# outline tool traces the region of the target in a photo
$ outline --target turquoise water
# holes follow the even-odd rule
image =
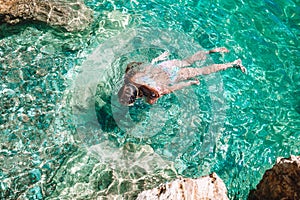
[[[93,199],[97,197],[132,199],[141,190],[149,188],[178,176],[197,177],[215,171],[224,181],[228,189],[230,199],[246,199],[250,189],[254,188],[261,178],[265,170],[271,167],[279,156],[287,157],[291,154],[299,155],[300,137],[300,75],[299,48],[300,2],[296,0],[290,1],[262,1],[258,3],[250,1],[135,1],[127,2],[121,1],[84,1],[94,12],[94,20],[88,29],[82,32],[70,33],[38,23],[24,23],[14,26],[0,25],[0,42],[0,98],[0,132],[1,149],[0,170],[0,199]],[[153,107],[138,101],[135,107],[123,108],[118,105],[115,94],[121,83],[123,70],[128,61],[137,60],[149,61],[165,50],[169,50],[172,58],[183,58],[200,49],[209,49],[217,46],[224,46],[231,50],[229,54],[212,56],[206,63],[197,63],[197,66],[214,63],[222,63],[241,58],[248,71],[246,75],[234,69],[201,78],[201,86],[193,86],[164,97]]]

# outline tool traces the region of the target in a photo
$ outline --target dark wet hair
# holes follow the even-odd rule
[[[144,63],[140,62],[129,62],[131,63],[127,64],[125,72],[126,73],[130,70]]]
[[[139,92],[140,94],[141,92],[141,95],[146,97],[150,99],[154,99],[159,97],[159,94],[155,91],[152,90],[145,86],[142,86],[138,89],[140,89]]]
[[[138,96],[139,91],[137,87],[134,84],[130,83],[125,83],[120,89],[118,93],[119,101],[122,104],[128,106],[132,105],[135,101]]]

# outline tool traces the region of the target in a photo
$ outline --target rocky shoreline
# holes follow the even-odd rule
[[[257,186],[255,190],[250,191],[249,195],[248,200],[258,200],[262,199],[266,200],[270,199],[274,200],[279,199],[288,199],[293,200],[300,199],[300,156],[293,156],[293,155],[289,158],[278,158],[276,164],[270,169],[266,171],[261,181]]]
[[[58,1],[28,0],[0,0],[0,22],[5,22],[11,24],[16,24],[22,21],[26,20],[30,20],[44,22],[50,25],[55,26],[59,26],[64,28],[68,31],[76,31],[83,30],[88,27],[92,20],[92,10],[85,5],[83,1],[79,0],[75,1],[68,1],[62,0]]]
[[[223,181],[218,176],[216,173],[212,173],[212,174],[198,178],[198,179],[183,178],[177,179],[169,183],[163,184],[158,187],[151,190],[147,190],[143,192],[138,195],[137,200],[149,200],[149,199],[153,200],[160,199],[160,200],[167,199],[179,200],[190,199],[196,200],[197,199],[209,199],[228,200],[226,187]]]
[[[221,200],[225,200],[229,199],[227,195],[227,189],[222,179],[220,179],[217,174],[213,173],[209,175],[201,177],[197,179],[181,178],[165,184],[163,184],[151,190],[144,191],[138,195],[137,200],[166,200],[170,199],[177,200],[191,199],[196,200],[200,199]],[[293,200],[300,199],[300,156],[292,156],[289,158],[279,158],[274,166],[270,169],[266,171],[262,179],[255,190],[251,190],[247,200],[275,200],[284,199]]]

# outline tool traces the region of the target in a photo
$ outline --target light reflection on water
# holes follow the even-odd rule
[[[288,156],[292,154],[299,154],[300,133],[299,108],[299,39],[299,7],[295,1],[262,1],[258,2],[242,1],[161,1],[134,1],[126,3],[122,1],[85,1],[95,12],[95,22],[85,33],[63,33],[38,24],[24,24],[14,27],[1,26],[5,31],[1,32],[0,49],[0,86],[1,108],[0,112],[1,150],[1,197],[40,198],[48,196],[69,198],[77,196],[83,198],[98,196],[105,196],[107,191],[114,195],[124,192],[135,179],[142,180],[137,185],[137,189],[143,189],[146,183],[172,179],[177,173],[189,176],[198,176],[215,170],[225,182],[231,198],[245,199],[249,190],[255,186],[265,170],[273,164],[278,156]],[[200,86],[193,87],[165,97],[153,109],[139,101],[137,107],[129,109],[132,126],[141,129],[151,128],[150,124],[141,124],[152,120],[158,111],[165,125],[152,132],[150,137],[141,137],[141,132],[133,131],[129,134],[115,123],[113,116],[103,123],[97,109],[103,109],[108,113],[113,113],[112,106],[105,107],[107,102],[116,102],[113,95],[119,86],[126,61],[130,59],[145,59],[166,49],[170,50],[173,56],[182,58],[200,49],[200,45],[208,49],[217,46],[225,46],[232,51],[224,57],[212,57],[215,62],[231,61],[239,57],[248,69],[247,75],[230,70],[202,79]],[[87,57],[91,58],[93,54],[97,56],[91,60],[101,61],[100,65],[94,62],[85,61],[81,68],[82,61]],[[134,41],[130,41],[137,30],[146,32]],[[164,31],[171,40],[161,39],[153,40]],[[69,102],[77,103],[70,114],[69,110]],[[148,177],[140,166],[141,162],[148,170]],[[78,98],[71,98],[74,93],[72,89],[77,89]],[[129,160],[133,158],[137,166],[130,166]],[[151,158],[158,162],[157,166],[151,166]],[[146,158],[138,157],[140,152],[146,152]],[[103,67],[106,73],[100,73],[98,66]],[[130,169],[124,173],[118,166]],[[109,46],[125,40],[113,48]],[[97,54],[97,48],[105,52]],[[101,159],[102,155],[107,155],[105,161]],[[81,69],[83,80],[79,81]],[[126,176],[124,183],[118,182]],[[109,40],[112,36],[116,36],[114,41]],[[106,94],[108,99],[101,100]],[[140,173],[132,175],[135,170]],[[110,177],[117,174],[116,179]],[[110,183],[112,187],[106,191]]]

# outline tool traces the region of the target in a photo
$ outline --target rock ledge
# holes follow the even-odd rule
[[[259,199],[270,200],[282,199],[289,200],[300,199],[300,156],[292,156],[289,158],[278,158],[276,164],[270,169],[266,171],[261,181],[257,186],[256,190],[252,190],[249,195],[248,200],[261,200]]]
[[[211,175],[201,177],[197,179],[183,178],[177,179],[174,181],[169,183],[163,184],[156,188],[149,190],[144,191],[138,195],[137,200],[170,200],[168,199],[177,200],[191,199],[196,200],[204,199],[217,200],[228,200],[226,187],[223,181],[218,177],[216,173],[209,174]]]
[[[51,0],[47,1],[43,0],[0,0],[0,21],[12,24],[15,24],[23,20],[32,20],[44,22],[51,25],[63,26],[66,30],[71,31],[82,30],[87,27],[92,20],[92,10],[85,6],[82,0]]]

